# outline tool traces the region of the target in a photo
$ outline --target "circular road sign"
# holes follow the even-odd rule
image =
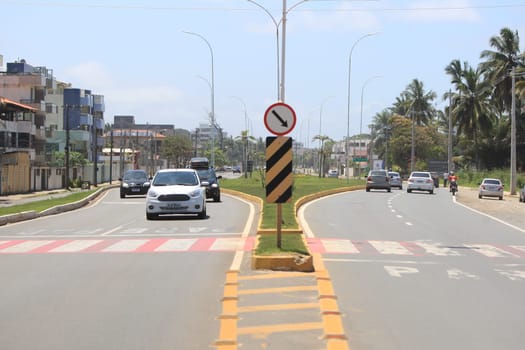
[[[296,122],[296,116],[295,112],[292,107],[284,103],[278,102],[268,107],[265,113],[264,118],[264,122],[267,129],[273,134],[278,136],[282,136],[287,134],[292,131],[295,126]]]

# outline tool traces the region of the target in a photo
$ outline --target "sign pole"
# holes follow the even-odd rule
[[[282,207],[281,203],[277,203],[277,221],[276,230],[277,246],[280,250],[282,247]]]

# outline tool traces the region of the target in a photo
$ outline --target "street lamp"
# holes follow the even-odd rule
[[[214,167],[215,159],[215,133],[216,129],[215,124],[214,96],[214,59],[213,50],[210,44],[206,38],[200,34],[193,32],[187,31],[183,31],[183,33],[196,36],[203,40],[207,45],[210,51],[211,59],[211,122],[212,126],[211,139],[211,167]]]
[[[349,140],[350,118],[350,92],[351,72],[352,54],[354,49],[358,42],[367,37],[375,35],[381,32],[371,32],[373,33],[368,33],[364,35],[355,41],[351,48],[349,55],[348,83],[347,106],[347,132],[345,146],[345,167],[347,183],[349,182],[349,173],[348,168],[349,164],[348,159],[348,144]]]
[[[278,21],[275,18],[265,7],[253,0],[246,0],[249,2],[257,6],[267,13],[272,20],[276,28],[277,48],[277,72],[278,100],[284,102],[285,100],[285,63],[286,41],[286,17],[288,13],[298,6],[310,0],[302,0],[293,5],[287,9],[287,1],[283,0],[282,18]],[[281,75],[279,80],[279,27],[282,23],[282,49],[281,66],[280,73]]]
[[[364,90],[368,83],[374,79],[383,77],[381,75],[377,75],[371,77],[366,80],[362,87],[361,94],[361,99],[360,116],[360,120],[359,139],[359,157],[361,157],[362,132],[362,128],[363,110],[363,106]],[[359,177],[360,175],[360,168],[359,166]]]

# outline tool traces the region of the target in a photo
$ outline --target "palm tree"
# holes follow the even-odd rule
[[[324,163],[325,157],[325,150],[324,143],[327,141],[331,141],[330,137],[325,135],[315,135],[312,140],[315,141],[317,140],[321,142],[319,153],[319,177],[324,177],[324,173],[325,173],[324,169],[325,165]]]
[[[524,58],[522,54],[520,57],[519,40],[519,36],[517,31],[514,32],[508,28],[502,28],[500,31],[500,36],[491,37],[489,41],[490,46],[496,50],[485,50],[481,52],[480,58],[485,59],[480,65],[486,72],[488,79],[495,85],[494,94],[495,100],[498,104],[500,111],[507,110],[509,113],[511,109],[512,93],[511,95],[512,85],[512,79],[510,73],[513,67],[524,67]]]
[[[424,89],[424,84],[417,79],[414,79],[401,94],[401,96],[397,98],[392,108],[393,112],[410,118],[412,116],[416,125],[420,126],[423,125],[428,125],[433,120],[435,113],[435,109],[432,104],[432,102],[437,96],[436,92],[430,91],[426,92]]]
[[[477,151],[481,136],[488,137],[496,120],[494,108],[491,102],[492,90],[492,83],[488,80],[484,79],[484,71],[481,65],[475,69],[466,62],[462,64],[457,60],[453,60],[445,69],[446,73],[451,76],[451,82],[454,84],[456,91],[445,94],[445,98],[450,98],[452,101],[451,112],[454,124],[458,129],[458,134],[464,136],[469,140],[473,140],[474,150],[477,159],[479,159]]]

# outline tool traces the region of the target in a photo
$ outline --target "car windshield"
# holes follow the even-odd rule
[[[147,180],[147,176],[145,172],[141,171],[129,171],[125,173],[123,180]]]
[[[412,173],[411,177],[422,177],[429,178],[430,176],[430,174],[429,173],[421,172],[414,172],[416,173]]]
[[[400,177],[399,173],[395,172],[389,172],[389,176],[394,177]]]
[[[199,184],[197,176],[192,172],[185,172],[182,171],[178,172],[167,172],[159,173],[155,178],[153,184],[155,186],[165,186],[178,185],[191,186],[195,186]]]
[[[502,183],[499,180],[487,179],[484,182],[484,184],[499,185]]]
[[[201,169],[197,170],[198,175],[201,180],[215,180],[215,174],[213,170],[209,169]]]
[[[384,171],[373,171],[369,174],[372,176],[386,176],[386,172]]]

